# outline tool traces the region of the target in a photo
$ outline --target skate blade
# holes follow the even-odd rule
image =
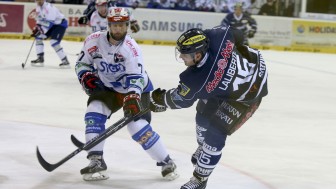
[[[44,67],[44,64],[42,63],[35,63],[33,64],[32,62],[31,66],[34,67]]]
[[[105,180],[109,178],[109,177],[106,173],[106,171],[99,171],[101,172],[93,173],[83,174],[83,180],[88,181],[94,181]]]
[[[60,69],[71,69],[71,66],[69,65],[63,65],[65,66],[60,66]]]
[[[179,174],[175,172],[174,172],[167,174],[164,178],[163,176],[164,179],[170,181],[174,180],[179,177]]]

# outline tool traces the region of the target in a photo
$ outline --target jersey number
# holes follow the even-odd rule
[[[242,59],[242,62],[239,58],[238,55],[234,53],[233,56],[236,56],[237,63],[238,69],[237,77],[235,79],[233,83],[233,91],[234,91],[238,90],[239,86],[240,85],[251,81],[254,73],[256,64],[254,63],[249,63],[247,59]],[[258,52],[252,49],[250,49],[248,50],[254,52],[252,53],[256,53]]]

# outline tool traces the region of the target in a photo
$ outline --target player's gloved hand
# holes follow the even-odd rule
[[[255,31],[251,30],[249,30],[247,36],[249,38],[253,38],[255,33]]]
[[[83,88],[87,95],[92,96],[90,95],[97,94],[99,92],[104,91],[104,84],[102,82],[94,73],[90,72],[87,72],[82,75],[80,82]]]
[[[154,90],[151,94],[150,100],[151,100],[150,104],[150,108],[152,112],[162,112],[166,111],[167,107],[165,104],[164,100],[164,96],[166,92],[166,90],[158,88],[159,89]]]
[[[129,116],[131,114],[133,116],[139,113],[143,109],[142,107],[140,95],[139,95],[134,92],[130,92],[124,97],[123,102],[123,108],[124,114],[125,116]]]
[[[140,31],[140,27],[137,21],[138,20],[134,20],[130,21],[130,28],[133,33],[138,33],[136,32]]]
[[[83,16],[78,19],[78,24],[87,24],[88,20],[87,16]]]
[[[33,29],[32,34],[29,36],[34,37],[36,37],[44,33],[42,29],[41,25],[39,25],[37,24]]]

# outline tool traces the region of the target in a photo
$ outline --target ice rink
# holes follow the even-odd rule
[[[161,179],[160,168],[131,138],[125,128],[108,138],[105,147],[105,158],[108,168],[109,180],[97,182],[86,182],[82,180],[79,170],[88,164],[86,152],[82,152],[52,172],[45,171],[38,163],[35,152],[38,145],[44,158],[51,163],[55,163],[76,149],[70,141],[71,133],[84,141],[84,116],[87,97],[77,80],[74,69],[77,54],[80,50],[83,43],[63,41],[62,45],[72,65],[72,69],[62,70],[57,67],[60,61],[47,40],[45,44],[45,66],[40,68],[31,67],[29,61],[36,58],[35,49],[32,50],[25,69],[21,69],[33,40],[0,40],[0,188],[31,189],[66,189],[70,188],[87,189],[91,188],[126,189],[179,189],[191,176],[193,168],[190,162],[190,156],[196,148],[194,123],[195,107],[181,110],[170,110],[166,112],[153,114],[152,124],[155,130],[160,134],[172,157],[176,162],[180,176],[177,180],[169,182]],[[269,95],[265,97],[258,111],[242,128],[228,138],[221,160],[209,180],[207,189],[336,189],[336,55],[295,52],[262,51],[269,70]],[[141,45],[147,70],[155,86],[167,89],[177,86],[179,73],[185,69],[185,65],[175,62],[173,46],[159,46]],[[107,126],[122,117],[122,112],[117,112],[108,122]]]

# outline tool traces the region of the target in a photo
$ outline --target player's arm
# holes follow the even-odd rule
[[[91,17],[92,13],[96,10],[95,7],[95,3],[94,1],[92,2],[88,5],[87,9],[85,9],[83,13],[85,14],[79,18],[78,23],[81,24],[87,24]]]
[[[250,16],[248,16],[248,21],[249,25],[251,28],[252,29],[248,30],[247,35],[248,38],[253,38],[255,33],[256,33],[257,29],[257,24],[255,19]]]
[[[173,88],[166,91],[167,90],[161,89],[159,88],[153,91],[151,95],[151,110],[154,112],[160,112],[165,111],[165,108],[176,109],[187,108],[193,105],[196,100],[197,100],[196,95],[191,89],[184,84],[180,83],[177,88]]]
[[[230,25],[229,14],[227,14],[225,18],[222,20],[221,25],[225,26],[229,26]]]
[[[104,91],[104,87],[105,88],[103,83],[100,79],[95,70],[93,62],[94,62],[94,58],[95,50],[98,51],[97,47],[86,42],[80,53],[76,62],[75,71],[77,75],[79,81],[87,95],[91,95],[99,93],[99,92]]]
[[[90,21],[90,25],[92,29],[92,33],[99,31],[100,31],[100,28],[98,24],[97,23],[97,15],[96,14],[92,14],[91,17]]]

